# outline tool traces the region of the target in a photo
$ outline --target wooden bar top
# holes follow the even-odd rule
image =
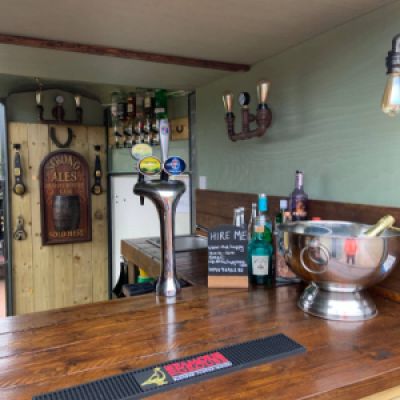
[[[225,289],[208,289],[199,280],[194,286],[183,289],[179,297],[173,300],[158,298],[153,294],[2,319],[0,321],[0,399],[13,400],[31,399],[32,395],[67,387],[138,368],[261,337],[283,333],[306,347],[306,353],[206,380],[200,383],[185,386],[151,397],[158,400],[207,399],[349,399],[353,400],[400,384],[400,304],[380,297],[375,297],[380,314],[370,321],[353,323],[328,321],[307,315],[297,308],[296,303],[301,290],[300,286],[290,286],[273,289],[256,288],[251,290]],[[178,256],[178,271],[183,272],[191,269],[205,272],[206,262],[204,255],[185,254]]]

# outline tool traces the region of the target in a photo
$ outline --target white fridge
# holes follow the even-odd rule
[[[152,202],[145,198],[144,206],[140,206],[140,198],[133,193],[133,188],[138,178],[137,173],[117,175],[110,175],[110,204],[111,236],[112,278],[111,287],[113,288],[118,281],[120,270],[120,240],[147,237],[160,237],[160,232],[159,219],[156,208]],[[177,206],[175,225],[175,235],[182,235],[191,233],[191,198],[190,175],[182,175],[176,178],[183,181],[186,185],[186,189]]]

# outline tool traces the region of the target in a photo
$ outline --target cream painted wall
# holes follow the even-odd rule
[[[317,37],[258,64],[248,73],[234,74],[197,89],[197,135],[199,175],[207,176],[209,189],[229,191],[262,192],[273,195],[286,195],[292,190],[295,169],[304,169],[306,190],[312,198],[373,204],[400,206],[400,118],[389,118],[380,111],[380,102],[385,82],[385,58],[393,36],[400,32],[400,2],[396,2]],[[253,97],[252,110],[255,106],[255,84],[261,77],[271,80],[270,106],[273,112],[273,124],[264,138],[233,143],[227,137],[224,124],[224,112],[221,100],[222,93],[227,89],[233,90],[236,95],[241,91],[249,91]],[[239,108],[236,108],[237,130],[240,126]]]

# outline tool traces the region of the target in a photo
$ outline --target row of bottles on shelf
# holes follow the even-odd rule
[[[145,143],[153,146],[160,144],[159,127],[159,121],[168,118],[167,107],[167,91],[163,89],[152,90],[132,92],[125,95],[119,92],[113,92],[111,96],[111,121],[113,129],[115,142],[115,147],[131,147],[136,144]]]
[[[307,219],[307,209],[308,197],[303,188],[303,171],[296,171],[295,188],[289,197],[289,201],[286,199],[280,199],[280,209],[273,222],[268,214],[268,199],[265,193],[258,194],[258,205],[253,202],[250,218],[247,225],[249,242],[248,247],[248,256],[249,278],[251,283],[270,287],[274,284],[275,280],[282,282],[299,281],[289,269],[284,260],[283,253],[283,242],[284,238],[279,235],[275,234],[277,225],[291,220],[297,221]],[[246,228],[244,213],[244,207],[239,207],[234,210],[234,214],[233,225]],[[274,249],[273,242],[275,236],[275,244],[276,254],[274,254]]]

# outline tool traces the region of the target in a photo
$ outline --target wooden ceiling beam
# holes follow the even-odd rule
[[[5,34],[0,34],[0,44],[6,44],[62,51],[72,52],[95,55],[121,58],[151,62],[201,68],[229,71],[232,72],[247,71],[250,69],[250,65],[245,64],[231,63],[212,60],[185,57],[170,55],[145,52],[99,45],[95,45],[56,40],[38,38],[34,37],[21,36]]]

